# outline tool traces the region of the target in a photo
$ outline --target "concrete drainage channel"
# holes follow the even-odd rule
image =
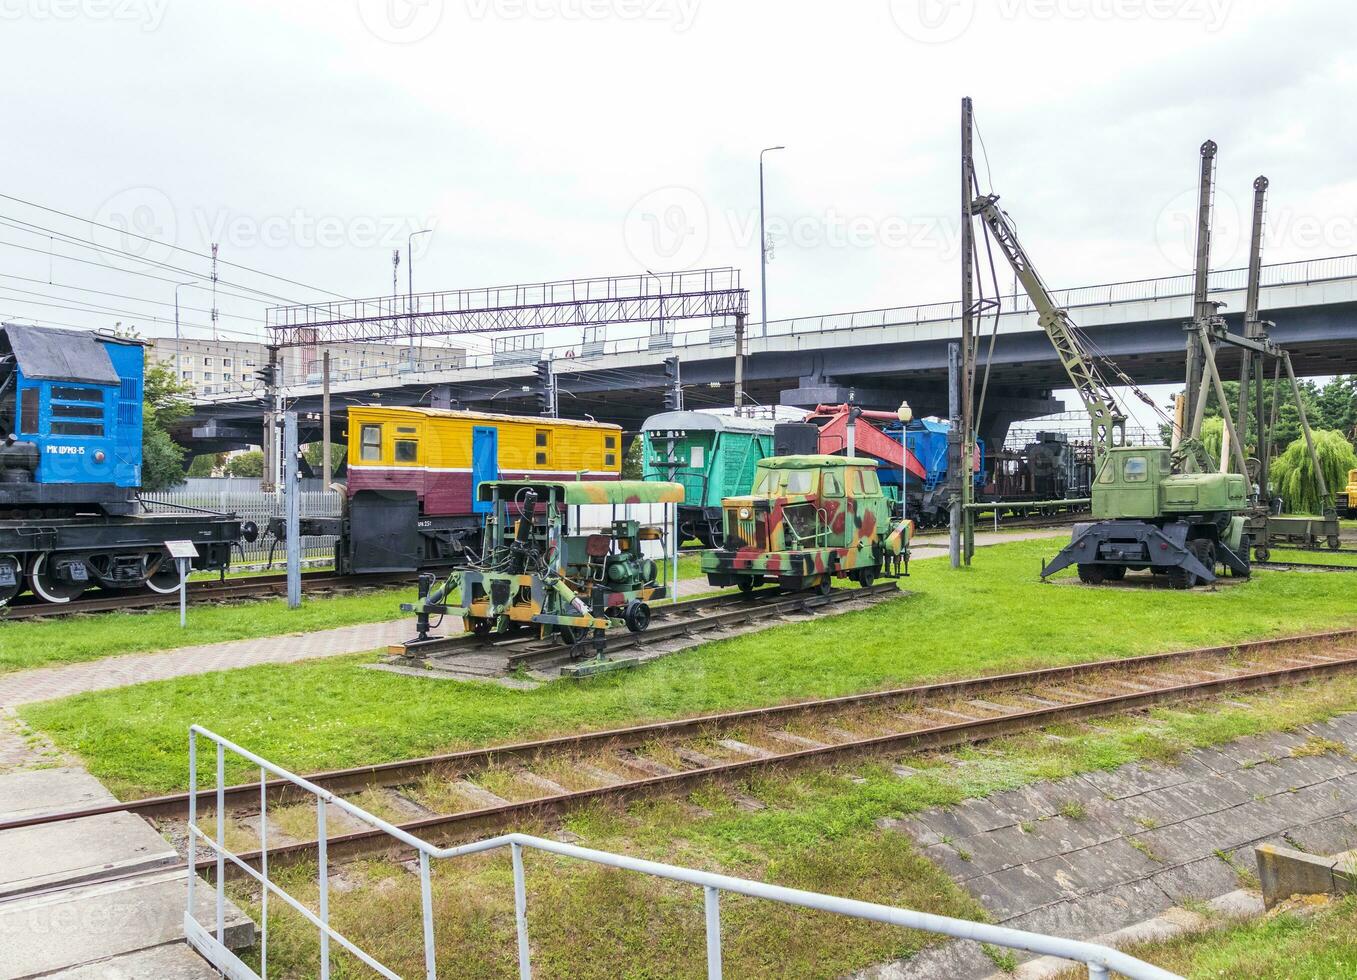
[[[995,922],[1015,928],[1059,934],[1116,946],[1140,939],[1161,939],[1208,925],[1199,903],[1217,920],[1262,914],[1264,901],[1255,890],[1255,875],[1262,870],[1264,879],[1289,874],[1273,891],[1306,890],[1304,870],[1322,879],[1340,859],[1310,859],[1299,873],[1294,852],[1302,848],[1310,855],[1342,853],[1357,842],[1357,714],[1287,732],[1251,737],[1184,756],[1179,765],[1139,764],[1026,787],[884,824],[907,833],[993,914]],[[918,980],[941,977],[969,980],[997,977],[994,962],[968,944],[951,944],[860,974],[858,980]],[[1069,966],[1044,959],[1018,968],[1023,980],[1052,976]]]

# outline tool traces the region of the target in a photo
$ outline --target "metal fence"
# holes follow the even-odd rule
[[[381,976],[398,980],[400,976],[334,929],[329,922],[329,878],[326,825],[328,808],[335,807],[418,853],[425,975],[430,980],[437,976],[431,862],[508,847],[512,863],[519,980],[530,980],[532,973],[523,849],[530,849],[690,885],[702,889],[706,929],[706,970],[709,980],[722,977],[721,894],[727,892],[813,910],[1086,963],[1091,980],[1107,980],[1112,969],[1132,980],[1179,980],[1183,978],[1107,946],[843,898],[643,860],[516,833],[442,849],[416,837],[196,724],[189,730],[189,866],[195,867],[199,840],[215,855],[215,929],[203,925],[193,916],[196,874],[190,873],[184,924],[187,940],[215,967],[232,978],[266,978],[268,967],[268,908],[270,895],[276,896],[318,929],[320,940],[320,978],[328,980],[332,966],[331,943],[337,944]],[[267,782],[270,773],[310,793],[316,799],[318,912],[314,912],[269,878],[267,854]],[[259,767],[261,868],[256,870],[227,848],[225,841],[225,756],[228,751]],[[225,870],[228,861],[261,886],[260,971],[256,973],[225,947]],[[216,780],[215,839],[197,827],[197,748],[199,735],[215,745]]]
[[[140,498],[150,513],[173,513],[185,507],[234,514],[257,523],[262,532],[271,517],[283,516],[282,495],[262,492],[259,479],[229,478],[194,478],[171,490],[141,494]],[[342,497],[337,491],[325,489],[321,480],[304,480],[302,484],[300,504],[302,517],[336,517],[342,513]],[[283,543],[262,534],[254,543],[241,542],[232,564],[248,567],[285,564]],[[333,561],[336,536],[304,536],[301,543],[303,563],[320,564]]]

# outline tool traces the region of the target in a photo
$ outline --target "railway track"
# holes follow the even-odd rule
[[[99,594],[61,604],[40,602],[27,597],[22,601],[0,608],[0,621],[62,617],[78,614],[178,606],[179,592],[163,594],[151,592]],[[286,574],[280,574],[214,581],[189,581],[187,596],[189,604],[271,597],[286,594]],[[304,591],[361,589],[397,584],[411,584],[411,573],[377,574],[344,576],[326,572],[303,572],[302,587]]]
[[[411,833],[440,843],[473,838],[527,821],[556,818],[578,805],[685,793],[711,780],[740,779],[775,768],[818,766],[971,744],[1038,728],[1232,692],[1266,689],[1325,678],[1357,670],[1357,628],[1338,631],[980,677],[609,729],[314,774],[308,779],[338,796],[367,793],[367,803]],[[190,795],[175,794],[0,823],[0,831],[123,810],[142,815],[182,843]],[[332,861],[396,855],[390,837],[361,827],[334,827],[326,848]],[[234,834],[256,836],[261,783],[224,787],[220,800]],[[270,829],[269,867],[314,860],[316,842],[293,839]],[[264,783],[272,819],[285,807],[312,805],[287,782]],[[196,794],[202,827],[211,830],[218,793],[209,789]],[[257,868],[262,855],[255,851],[240,857]],[[202,860],[197,869],[210,872],[216,861]]]
[[[899,590],[893,581],[855,589],[837,588],[826,594],[803,592],[785,594],[767,587],[748,596],[730,592],[672,603],[657,603],[652,608],[652,623],[644,633],[610,631],[606,648],[609,654],[630,649],[643,648],[719,630],[737,628],[748,623],[798,614],[813,613],[850,602],[887,596]],[[481,637],[464,634],[402,646],[392,646],[388,652],[436,669],[449,667],[464,676],[499,676],[519,670],[537,670],[569,662],[574,656],[592,656],[593,649],[587,637],[573,649],[552,641],[543,641],[530,633],[517,637]]]
[[[1270,558],[1266,561],[1254,561],[1251,566],[1255,569],[1293,571],[1350,572],[1357,572],[1357,564],[1352,565],[1332,563],[1320,563],[1304,561],[1290,561]]]

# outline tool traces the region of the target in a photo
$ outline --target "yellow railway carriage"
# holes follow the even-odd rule
[[[488,505],[477,501],[476,487],[485,480],[615,480],[621,477],[622,429],[605,423],[411,407],[354,406],[348,410],[347,515],[336,562],[347,571],[370,572],[424,568],[453,563],[468,549],[478,551],[482,514]]]

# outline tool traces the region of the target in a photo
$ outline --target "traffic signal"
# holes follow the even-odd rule
[[[681,410],[683,406],[682,390],[680,375],[680,359],[676,356],[671,356],[664,359],[663,363],[665,380],[665,387],[663,397],[663,405],[666,410],[671,411]]]
[[[550,361],[544,359],[538,361],[535,366],[536,384],[535,398],[539,414],[544,417],[551,417],[555,415],[553,394],[554,380]]]
[[[277,367],[272,364],[267,364],[262,367],[258,368],[254,373],[257,380],[266,388],[271,388],[275,386]]]

